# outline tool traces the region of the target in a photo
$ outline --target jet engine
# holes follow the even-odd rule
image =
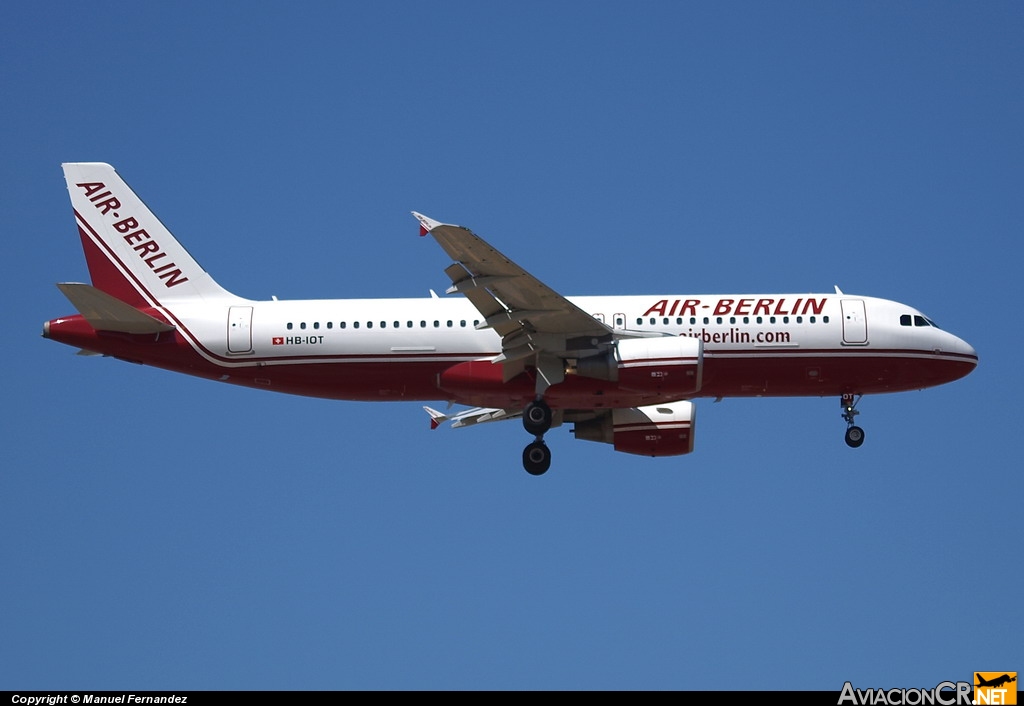
[[[702,386],[703,352],[703,341],[699,338],[673,336],[667,337],[622,339],[607,353],[577,360],[574,372],[578,375],[616,382],[621,389],[683,397],[696,394]]]
[[[616,451],[648,456],[666,456],[687,454],[693,451],[695,424],[695,405],[688,400],[635,408],[611,409],[596,418],[575,423],[573,433],[577,439],[588,440],[613,444]]]

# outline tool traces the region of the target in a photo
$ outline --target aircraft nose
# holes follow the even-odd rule
[[[965,362],[971,365],[971,370],[978,365],[978,354],[974,347],[959,337],[951,335],[952,341],[950,348],[951,352],[955,354]]]
[[[979,364],[978,363],[978,356],[977,352],[969,343],[963,342],[966,350],[966,354],[970,356],[973,360],[975,365]]]
[[[957,345],[954,351],[960,354],[973,359],[976,365],[977,364],[978,358],[977,352],[974,347],[959,337],[955,337]]]

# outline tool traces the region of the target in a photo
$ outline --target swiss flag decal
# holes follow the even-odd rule
[[[272,341],[272,345],[283,345],[284,343],[284,338],[282,337],[273,337]]]

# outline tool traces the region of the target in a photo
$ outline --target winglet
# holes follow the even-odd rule
[[[411,214],[420,222],[420,229],[419,234],[421,237],[426,235],[436,227],[442,225],[441,223],[414,211]]]
[[[443,413],[426,406],[422,407],[431,418],[430,426],[432,430],[438,428],[439,425],[450,418]]]

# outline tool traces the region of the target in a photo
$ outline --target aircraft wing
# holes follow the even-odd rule
[[[431,428],[435,429],[445,421],[451,421],[452,428],[464,427],[486,422],[500,421],[522,417],[522,409],[483,408],[479,407],[461,411],[451,415],[443,413],[428,406],[423,407],[431,419]]]
[[[485,318],[478,328],[493,328],[502,338],[502,353],[491,361],[504,364],[504,380],[509,380],[523,370],[527,363],[535,365],[548,385],[560,382],[564,367],[562,359],[596,354],[607,347],[615,336],[614,330],[578,307],[530,274],[471,231],[460,226],[441,223],[413,211],[421,226],[421,236],[429,232],[455,262],[445,270],[453,283],[446,293],[463,293]]]

